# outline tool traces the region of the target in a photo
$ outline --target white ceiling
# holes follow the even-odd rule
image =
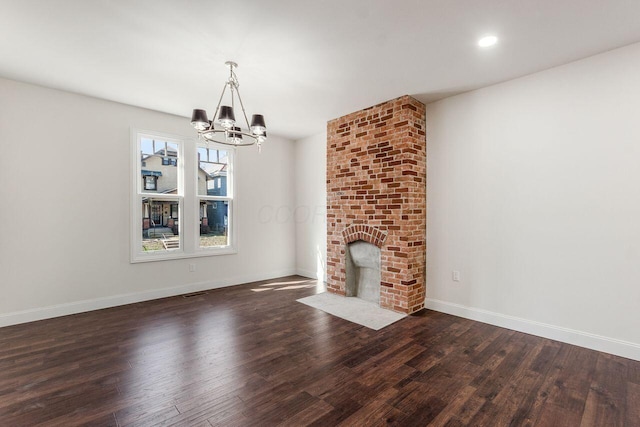
[[[517,77],[635,42],[640,41],[640,0],[327,0],[270,0],[184,1],[154,0],[0,0],[0,76],[80,93],[188,117],[193,108],[214,109],[228,71],[223,62],[230,59],[240,63],[237,73],[248,114],[264,113],[270,133],[297,138],[323,131],[327,120],[409,93],[424,102]],[[475,46],[478,37],[491,32],[500,38],[498,46],[483,50]]]

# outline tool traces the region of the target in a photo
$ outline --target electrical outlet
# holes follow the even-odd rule
[[[189,266],[189,271],[192,272],[196,272],[196,264],[194,263],[190,263]]]
[[[456,270],[455,270],[453,271],[452,272],[452,280],[458,282],[460,281],[460,272]]]

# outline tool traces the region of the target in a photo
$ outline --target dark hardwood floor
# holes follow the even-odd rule
[[[294,301],[316,292],[316,282],[298,276],[209,291],[206,295],[168,298],[0,329],[0,426],[140,425],[145,426],[252,426],[288,425],[293,426],[366,426],[381,425],[416,426],[640,426],[640,362],[634,361],[427,310],[404,319],[380,331],[370,330]]]

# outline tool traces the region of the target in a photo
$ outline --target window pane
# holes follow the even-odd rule
[[[141,153],[144,155],[150,155],[154,154],[154,140],[145,138],[141,138]]]
[[[179,202],[176,200],[162,200],[150,198],[142,198],[142,251],[164,251],[180,249],[179,230]]]
[[[229,201],[207,200],[200,199],[199,203],[200,221],[200,247],[204,248],[229,245],[228,225],[229,225]]]
[[[203,147],[198,147],[198,154],[199,167],[198,172],[198,195],[223,196],[228,196],[227,185],[228,157],[228,151]]]
[[[141,138],[140,147],[140,156],[142,181],[141,192],[154,192],[168,194],[176,194],[178,185],[177,174],[178,176],[178,144],[154,139]],[[156,183],[151,183],[152,179]]]
[[[206,148],[202,147],[198,147],[197,149],[198,157],[199,160],[206,161],[208,160],[206,156],[208,155],[208,151]]]

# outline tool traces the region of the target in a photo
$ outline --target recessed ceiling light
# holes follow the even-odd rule
[[[492,35],[488,35],[483,37],[478,40],[478,46],[483,47],[489,47],[494,45],[497,43],[498,39],[496,36]]]

